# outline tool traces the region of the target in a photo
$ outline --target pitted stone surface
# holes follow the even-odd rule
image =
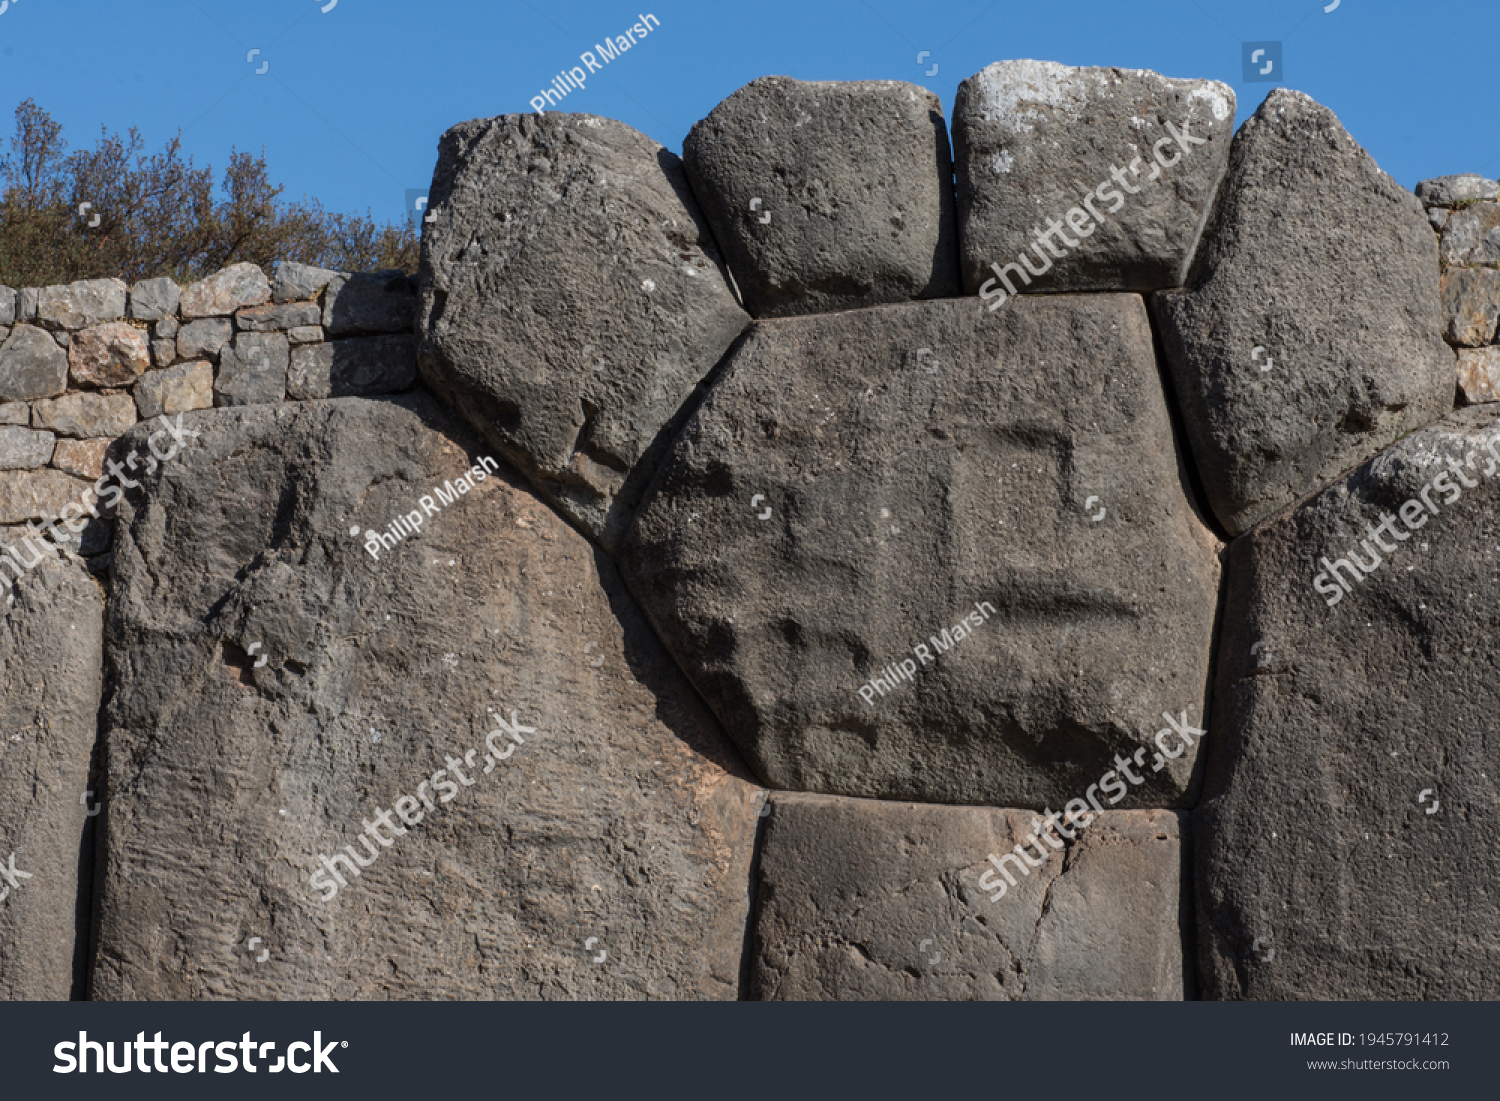
[[[942,807],[778,793],[773,796],[761,860],[752,997],[764,1000],[1180,1000],[1192,993],[1190,893],[1184,867],[1187,833],[1185,814],[1169,811],[1107,811],[1083,827],[1050,833],[1057,846],[1031,838],[1035,812],[971,807]],[[993,871],[989,856],[1010,853],[1020,843],[1036,862],[1018,874],[1005,862],[1014,886]]]
[[[1454,403],[1455,357],[1444,341],[1435,240],[1416,198],[1384,173],[1326,109],[1300,93],[1277,88],[1235,137],[1228,180],[1190,289],[1156,295],[1163,342],[1206,495],[1229,534],[1238,534],[1336,478],[1405,434],[1442,416]]]
[[[622,571],[659,633],[764,779],[774,787],[879,798],[1024,807],[1077,796],[1112,768],[1114,755],[1144,753],[1145,779],[1119,806],[1182,805],[1188,798],[1192,752],[1153,771],[1163,711],[1202,723],[1218,572],[1214,540],[1187,499],[1143,303],[1136,295],[1025,296],[993,316],[963,299],[757,323],[675,443],[620,553]],[[859,688],[903,658],[918,665],[912,680],[867,703]],[[994,608],[939,657],[929,641],[979,613],[984,601]],[[931,664],[912,656],[917,643],[930,644]]]
[[[0,1000],[63,1000],[81,997],[88,945],[87,869],[92,865],[93,837],[89,807],[98,808],[98,791],[87,797],[101,695],[104,598],[99,586],[79,565],[19,545],[20,540],[7,538],[0,543],[33,567],[23,571],[7,557],[0,562],[0,740],[0,864],[27,874],[13,886],[0,882]]]
[[[921,298],[954,297],[958,287],[950,146],[938,96],[916,85],[895,81],[814,82],[763,76],[735,92],[693,127],[684,141],[684,165],[750,314],[761,318],[834,311]]]
[[[1500,996],[1500,928],[1486,918],[1500,892],[1500,769],[1500,696],[1488,626],[1500,618],[1500,411],[1484,406],[1460,411],[1402,440],[1299,507],[1231,544],[1207,775],[1196,820],[1200,972],[1206,998],[1292,1000],[1495,999]],[[1348,589],[1326,573],[1332,566]]]
[[[1151,71],[1110,68],[1074,68],[1046,61],[998,61],[960,84],[955,101],[953,134],[962,271],[966,293],[1005,294],[992,266],[1022,265],[1024,253],[1033,257],[1023,271],[1008,272],[1013,290],[1151,290],[1181,285],[1226,166],[1235,117],[1235,92],[1219,81],[1169,79]],[[1036,242],[1035,232],[1046,232],[1054,224],[1049,248]]]
[[[427,518],[421,532],[372,558],[350,524],[380,531],[488,454],[457,417],[427,395],[184,413],[183,429],[202,433],[120,504],[107,637],[115,679],[102,721],[108,748],[107,847],[99,884],[101,929],[90,994],[97,999],[471,999],[734,998],[739,989],[759,791],[708,713],[635,610],[609,561],[502,467]],[[345,884],[312,875],[349,844],[369,867],[335,864]],[[256,964],[246,944],[258,935],[270,957]]]
[[[728,287],[710,231],[692,198],[680,161],[655,142],[619,122],[590,116],[549,113],[470,121],[448,131],[442,139],[430,197],[437,220],[425,226],[422,251],[419,364],[422,375],[518,466],[540,491],[611,552],[656,458],[652,443],[689,400],[748,320]]]

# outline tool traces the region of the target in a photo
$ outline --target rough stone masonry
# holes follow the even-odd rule
[[[1465,474],[1500,435],[1500,191],[1492,179],[1456,175],[1401,189],[1323,106],[1277,88],[1235,134],[1235,95],[1217,82],[1014,59],[964,80],[948,124],[936,96],[905,82],[755,80],[706,114],[677,156],[618,121],[553,111],[463,122],[441,136],[418,276],[237,264],[184,288],[166,278],[0,291],[0,994],[8,998],[1321,999],[1500,997],[1500,931],[1470,915],[1500,892],[1498,700],[1486,640],[1500,605],[1500,538],[1488,481]],[[479,463],[488,475],[372,555],[367,536]],[[996,312],[979,297],[986,278],[1025,253],[1045,269]],[[1383,519],[1449,478],[1454,494],[1393,548]],[[197,435],[179,456],[155,463],[146,422],[165,415]],[[1331,608],[1312,582],[1349,553],[1367,568]],[[473,749],[516,723],[525,751],[487,769]],[[1123,202],[1095,224],[1069,206],[1108,182]],[[1173,756],[1161,742],[1163,714],[1203,733]],[[120,491],[92,516],[69,506],[103,477]],[[333,852],[345,885],[331,897],[315,886]]]

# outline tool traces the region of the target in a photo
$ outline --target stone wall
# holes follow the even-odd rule
[[[130,285],[113,278],[38,288],[0,288],[0,525],[12,539],[35,529],[24,526],[60,514],[105,474],[110,447],[136,423],[201,409],[403,391],[415,383],[415,282],[396,271],[352,274],[291,263],[277,264],[273,284],[257,266],[242,262],[184,288],[163,277]],[[81,553],[103,568],[111,534],[108,519],[92,519],[79,538]]]
[[[1399,188],[1322,106],[1278,88],[1236,134],[1234,93],[1221,83],[1017,60],[994,64],[961,84],[950,128],[932,94],[901,82],[753,81],[692,128],[681,159],[621,123],[582,114],[510,115],[457,125],[441,139],[418,278],[239,265],[189,288],[101,281],[18,293],[0,353],[3,524],[45,527],[89,486],[129,477],[98,518],[76,509],[87,564],[38,550],[36,528],[0,567],[12,597],[1,624],[0,856],[14,868],[0,901],[0,991],[13,998],[1495,998],[1500,991],[1500,935],[1468,916],[1498,890],[1493,767],[1500,702],[1484,632],[1500,603],[1491,485],[1500,468],[1500,410],[1487,364],[1500,320],[1496,185],[1470,176]]]

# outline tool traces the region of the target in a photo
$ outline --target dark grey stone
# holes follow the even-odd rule
[[[240,333],[220,353],[220,363],[214,389],[219,406],[229,406],[282,402],[286,398],[289,361],[289,345],[285,335],[278,333]]]
[[[1484,199],[1491,200],[1498,198],[1497,182],[1476,174],[1458,174],[1421,181],[1416,185],[1415,192],[1418,199],[1426,206],[1450,207],[1461,202]]]
[[[988,315],[970,298],[756,323],[675,443],[619,552],[622,573],[668,646],[764,779],[774,787],[878,798],[1025,807],[1081,796],[1125,755],[1144,753],[1143,787],[1122,791],[1129,807],[1190,804],[1191,751],[1153,772],[1163,712],[1202,723],[1217,586],[1216,543],[1189,503],[1142,300],[1131,295],[1024,296],[1000,313]],[[872,680],[905,659],[914,672],[885,693]]]
[[[1493,1000],[1500,996],[1500,926],[1488,918],[1500,889],[1500,829],[1493,809],[1500,804],[1500,689],[1488,627],[1500,616],[1500,549],[1495,517],[1500,501],[1500,411],[1487,406],[1459,411],[1397,443],[1316,496],[1231,544],[1208,773],[1197,817],[1200,976],[1207,997],[1318,1001]],[[1349,591],[1326,574],[1332,566]]]
[[[426,225],[423,236],[419,368],[425,380],[467,416],[562,511],[611,552],[658,454],[652,447],[748,322],[725,278],[711,234],[691,195],[680,161],[660,145],[619,122],[587,115],[507,115],[463,123],[444,134],[430,194],[437,220]]]
[[[772,76],[759,78],[732,94],[692,128],[683,144],[684,166],[749,312],[755,317],[776,317],[842,310],[921,298],[952,297],[959,294],[950,148],[939,97],[916,85],[894,81],[812,82]]]
[[[337,276],[329,282],[322,310],[322,324],[329,337],[363,334],[408,333],[413,332],[417,307],[414,281],[398,270]],[[312,324],[315,320],[298,324]]]
[[[184,413],[183,429],[202,433],[121,503],[107,635],[113,681],[103,721],[109,757],[107,858],[100,889],[99,951],[90,994],[96,999],[734,999],[743,955],[759,789],[626,595],[611,564],[503,467],[480,481],[471,469],[488,453],[458,418],[427,394]],[[372,557],[355,529],[383,530],[445,484],[455,494],[411,536]],[[356,876],[343,856],[341,889],[320,862],[350,845],[369,864]],[[361,835],[368,820],[389,847]]]
[[[89,779],[101,697],[104,598],[99,585],[78,565],[25,546],[12,530],[0,545],[15,550],[24,563],[37,563],[26,571],[0,558],[0,787],[0,866],[16,870],[14,886],[0,879],[0,1001],[64,1000],[81,997],[88,938],[88,872],[93,856],[91,808],[98,808],[103,793]]]
[[[277,266],[272,299],[277,303],[316,299],[332,279],[344,273],[319,267],[292,262],[282,261]]]
[[[66,391],[68,374],[68,355],[46,331],[31,325],[21,324],[14,327],[0,349],[0,400],[17,400],[28,401],[62,394]]]
[[[1435,241],[1417,199],[1383,172],[1329,111],[1299,92],[1277,88],[1235,137],[1228,180],[1189,290],[1156,295],[1162,338],[1204,489],[1219,520],[1231,534],[1239,534],[1453,407],[1455,356],[1443,342]]]
[[[135,320],[158,321],[171,318],[174,322],[181,295],[181,289],[171,278],[154,278],[138,282],[131,287],[129,294],[129,316]]]

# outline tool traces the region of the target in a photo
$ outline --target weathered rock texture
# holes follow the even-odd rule
[[[436,216],[423,237],[419,364],[424,379],[447,397],[568,516],[611,551],[656,458],[652,443],[694,393],[748,320],[728,287],[712,236],[690,193],[680,161],[661,146],[621,123],[588,115],[506,115],[462,124],[443,135],[430,196]]]
[[[1218,518],[1231,534],[1239,534],[1453,407],[1455,358],[1441,340],[1437,265],[1432,233],[1416,199],[1384,174],[1327,110],[1300,93],[1277,88],[1235,137],[1228,180],[1189,290],[1156,296],[1163,341],[1206,494]]]
[[[1403,440],[1297,509],[1231,544],[1209,780],[1198,816],[1201,975],[1207,997],[1271,999],[1494,999],[1500,995],[1500,930],[1486,917],[1500,888],[1500,768],[1499,699],[1487,629],[1500,613],[1500,529],[1494,521],[1500,478],[1500,411],[1463,410]]]
[[[796,794],[775,794],[760,864],[752,994],[763,1000],[1179,1000],[1192,994],[1191,956],[1192,914],[1184,890],[1187,827],[1180,813],[1169,811],[1108,811],[1056,849],[1036,841],[1049,856],[993,902],[990,854],[1003,855],[1028,838],[1036,815],[1029,811],[887,803]]]
[[[1500,700],[1485,639],[1500,599],[1500,404],[1500,375],[1500,203],[1493,180],[1448,176],[1403,193],[1311,100],[1277,90],[1225,154],[1234,99],[1222,84],[1008,61],[965,81],[956,114],[963,241],[952,241],[940,105],[909,84],[755,81],[715,109],[687,142],[698,196],[681,161],[619,122],[553,113],[466,122],[443,137],[420,276],[239,264],[182,288],[169,278],[0,289],[0,578],[18,579],[0,615],[0,998],[1246,998],[1494,998],[1500,995],[1494,717]],[[993,268],[1032,245],[1033,224],[1061,251],[1023,290],[1108,292],[1002,297]],[[1157,295],[1169,367],[1158,360],[1139,289],[1176,284],[1191,255],[1187,290]],[[761,320],[748,324],[708,226],[712,216]],[[1199,489],[1232,536],[1226,592]],[[903,301],[953,293],[959,252],[972,298]],[[1074,836],[1055,814],[1098,816]]]
[[[502,470],[427,517],[420,533],[371,555],[352,527],[378,531],[483,459],[459,421],[428,397],[186,413],[183,425],[202,434],[123,503],[107,637],[113,687],[105,717],[110,788],[94,998],[735,998],[738,989],[759,794],[715,724],[635,612],[607,560]],[[344,888],[330,897],[318,861],[349,846],[371,864],[356,877],[343,857]],[[399,834],[379,828],[381,810],[428,815]],[[501,719],[527,727],[518,746],[501,733]],[[367,819],[385,841],[356,841]]]
[[[963,279],[966,292],[1000,292],[996,271],[1017,264],[1008,275],[1014,290],[1153,290],[1181,285],[1225,169],[1234,122],[1235,94],[1218,81],[1174,80],[1149,71],[1112,68],[1073,68],[1050,62],[1021,60],[995,63],[960,84],[954,106],[954,146]],[[1050,247],[1037,243],[1036,233],[1047,233],[1053,225]]]
[[[883,798],[1032,807],[1080,794],[1122,755],[1146,752],[1146,781],[1122,806],[1177,805],[1187,798],[1193,753],[1153,773],[1151,741],[1165,711],[1203,717],[1217,578],[1214,541],[1188,501],[1141,298],[1097,295],[1023,298],[994,316],[965,300],[911,304],[755,325],[677,441],[621,551],[622,571],[664,640],[763,778],[776,787]],[[919,662],[912,652],[987,603],[994,609],[947,653]],[[858,690],[905,658],[916,672],[870,702]]]
[[[749,312],[755,317],[777,317],[842,310],[921,298],[952,297],[958,292],[950,146],[938,96],[918,86],[897,81],[809,82],[783,77],[761,77],[737,91],[694,126],[684,141],[684,165]]]
[[[0,869],[0,1000],[56,1000],[79,996],[88,945],[88,886],[92,853],[89,809],[98,807],[97,798],[87,798],[101,688],[104,599],[98,584],[76,565],[49,555],[28,571],[18,567],[6,556],[0,562],[0,716]],[[23,563],[34,562],[37,555],[22,549]]]

